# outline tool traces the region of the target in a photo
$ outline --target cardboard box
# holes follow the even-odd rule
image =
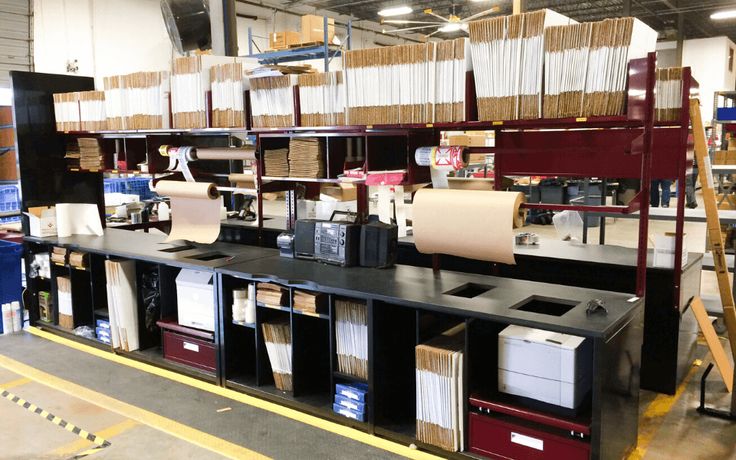
[[[308,15],[303,15],[301,21],[301,43],[324,43],[324,16]],[[335,22],[333,18],[328,18],[328,43],[332,43],[335,35]]]
[[[653,264],[654,267],[669,268],[674,268],[675,253],[676,235],[674,232],[666,232],[662,235],[655,235],[655,242]],[[683,234],[683,243],[681,260],[682,268],[687,264],[688,254],[686,243],[686,239]]]
[[[732,165],[736,164],[736,150],[728,150],[724,151],[723,150],[714,152],[713,161],[713,165]]]
[[[57,234],[55,206],[45,207],[37,207],[29,208],[27,213],[25,213],[29,218],[29,226],[30,236],[41,237],[55,236]]]
[[[353,201],[357,199],[357,188],[352,184],[322,184],[320,188],[320,200],[331,201]]]
[[[736,139],[734,138],[730,138],[728,141],[728,150],[735,150],[736,152]]]
[[[448,145],[453,146],[480,147],[484,147],[489,146],[489,141],[490,141],[484,133],[470,133],[466,134],[460,134],[452,135],[448,137]]]
[[[300,33],[293,31],[286,31],[282,32],[274,32],[269,35],[269,48],[275,50],[280,50],[288,48],[291,45],[299,43],[300,39]]]

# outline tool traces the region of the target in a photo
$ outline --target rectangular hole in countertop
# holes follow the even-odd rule
[[[217,252],[212,252],[210,253],[202,254],[186,257],[187,259],[191,259],[203,261],[210,261],[224,258],[228,258],[229,256],[225,254]]]
[[[445,292],[443,293],[446,295],[450,295],[458,297],[470,298],[474,298],[491,290],[495,288],[495,286],[484,285],[475,283],[466,283],[462,285]]]
[[[547,298],[539,296],[531,296],[522,303],[511,308],[516,310],[542,314],[560,317],[575,307],[580,302],[569,300]]]
[[[161,249],[159,250],[160,252],[173,253],[184,251],[188,250],[195,249],[195,246],[191,245],[183,245],[179,246],[175,246],[167,248]]]

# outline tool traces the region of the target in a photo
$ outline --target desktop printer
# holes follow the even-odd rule
[[[592,387],[592,342],[580,337],[514,325],[510,325],[498,334],[498,391],[528,398],[571,409],[577,408]]]

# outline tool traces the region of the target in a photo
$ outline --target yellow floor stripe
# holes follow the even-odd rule
[[[11,371],[54,389],[126,417],[193,444],[231,459],[252,459],[257,460],[269,458],[251,450],[195,429],[154,413],[123,402],[31,367],[0,354],[0,366]]]
[[[29,332],[37,336],[95,356],[184,384],[205,391],[298,421],[305,424],[408,458],[418,460],[442,460],[440,457],[405,446],[334,422],[329,421],[277,404],[199,380],[194,378],[118,355],[46,332],[35,327],[30,327]]]
[[[0,384],[0,387],[6,390],[7,390],[30,383],[33,380],[31,380],[27,378],[20,378],[4,383]]]
[[[690,381],[702,363],[700,360],[696,360],[688,373],[678,387],[674,395],[659,394],[655,398],[647,407],[644,412],[639,421],[639,433],[637,447],[629,456],[627,460],[639,460],[643,459],[646,452],[653,439],[664,422],[664,418],[669,412],[685,391]]]
[[[57,456],[66,457],[80,453],[80,451],[94,447],[94,443],[83,439],[80,439],[57,448],[48,454],[50,456]],[[96,434],[104,439],[109,440],[113,437],[121,434],[141,424],[136,421],[131,419],[127,419],[117,424],[113,425],[98,432]]]

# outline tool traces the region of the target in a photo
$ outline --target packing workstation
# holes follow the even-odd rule
[[[688,252],[683,244],[684,202],[678,202],[675,232],[648,248],[650,180],[672,176],[684,180],[693,158],[687,147],[690,95],[698,88],[688,68],[658,70],[654,50],[656,33],[634,17],[578,24],[550,10],[470,22],[470,39],[342,52],[343,71],[254,75],[252,59],[197,55],[175,59],[171,71],[110,77],[101,91],[89,77],[11,72],[24,213],[26,293],[24,300],[32,325],[73,340],[284,405],[447,458],[622,458],[637,447],[640,388],[673,394],[693,361],[699,329],[688,308],[700,291],[702,254]],[[507,186],[502,177],[533,176],[638,179],[641,187],[627,203],[545,202]],[[578,221],[583,213],[639,214],[636,248],[580,243],[573,223],[565,237],[551,240],[523,230],[529,214],[545,210]],[[588,49],[591,43],[569,44],[564,38],[593,35],[619,53],[605,61],[613,70],[590,86],[583,74],[567,88],[559,81],[563,48]],[[493,36],[494,27],[508,28],[522,16],[529,26],[526,52],[539,54],[537,64],[504,73],[490,42],[507,47],[509,38]],[[468,166],[472,154],[494,155],[493,190],[451,189],[447,177]],[[110,206],[105,180],[120,174],[146,178],[151,199]],[[412,93],[394,100],[369,81],[375,52],[396,65],[415,65],[414,80],[398,71],[380,76]],[[493,146],[442,145],[448,131],[494,132]],[[499,97],[490,74],[510,83],[516,92]],[[577,54],[574,61],[595,75],[601,65]],[[137,88],[150,97],[131,102]],[[286,211],[279,215],[266,214],[276,204]],[[114,222],[121,205],[124,222]],[[677,90],[656,92],[666,84]]]

